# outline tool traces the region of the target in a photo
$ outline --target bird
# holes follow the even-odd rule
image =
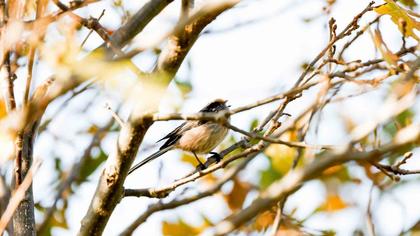
[[[165,141],[158,151],[145,158],[145,159],[136,164],[129,170],[128,175],[147,163],[153,160],[167,152],[174,149],[182,149],[180,150],[191,152],[198,162],[201,169],[205,168],[204,165],[197,156],[197,154],[205,154],[210,153],[220,157],[217,153],[211,151],[222,142],[228,133],[228,128],[218,123],[210,121],[200,120],[195,120],[193,121],[186,121],[158,141],[157,142]],[[228,100],[220,99],[216,99],[208,104],[198,112],[209,113],[216,113],[222,111],[229,111],[230,106],[226,104]]]

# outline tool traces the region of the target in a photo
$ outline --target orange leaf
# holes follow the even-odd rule
[[[342,199],[338,194],[328,194],[328,195],[325,202],[323,204],[320,209],[321,210],[325,211],[330,212],[338,211],[348,207],[348,206]]]
[[[280,228],[276,233],[275,235],[278,236],[300,236],[304,235],[301,231],[294,229],[292,229],[284,227],[280,227]]]
[[[6,116],[7,115],[6,106],[4,101],[0,99],[0,118],[2,118]]]
[[[358,164],[362,165],[365,171],[366,176],[377,186],[381,186],[381,182],[383,181],[386,176],[380,171],[374,172],[372,169],[372,165],[368,163],[359,164],[361,163]]]
[[[230,193],[226,195],[225,196],[226,201],[230,209],[234,211],[234,210],[238,210],[242,208],[243,203],[247,195],[251,188],[251,185],[248,183],[240,181],[238,178],[235,178],[233,187]]]
[[[273,224],[276,214],[275,212],[271,211],[265,211],[257,216],[255,223],[255,229],[258,231],[264,230]]]

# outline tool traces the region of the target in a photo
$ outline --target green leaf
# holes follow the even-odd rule
[[[258,126],[259,122],[260,121],[256,118],[255,118],[251,121],[249,130],[252,131]]]
[[[415,115],[413,111],[409,109],[407,109],[398,115],[392,120],[384,125],[383,128],[385,133],[389,135],[390,137],[394,137],[398,131],[399,130],[404,127],[411,124],[413,120],[414,115]]]
[[[79,178],[75,182],[79,185],[85,181],[107,158],[107,155],[101,148],[100,151],[96,156],[89,156],[85,157],[86,159],[81,161],[83,162],[81,166]]]
[[[267,188],[270,185],[275,181],[281,178],[283,175],[281,174],[275,169],[271,160],[271,158],[268,158],[270,162],[270,164],[267,169],[260,172],[260,181],[259,179],[260,187],[263,189]]]
[[[191,82],[189,81],[183,81],[175,80],[175,83],[178,89],[182,94],[184,96],[188,94],[192,91],[193,88]]]

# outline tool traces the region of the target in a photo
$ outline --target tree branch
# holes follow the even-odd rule
[[[153,122],[150,116],[147,116],[132,120],[121,129],[117,144],[117,149],[108,158],[105,169],[102,171],[97,188],[87,212],[82,221],[78,235],[101,235],[106,225],[113,210],[120,200],[123,193],[123,184],[126,176],[137,153],[139,147],[147,130]]]
[[[302,168],[291,171],[281,179],[272,184],[254,200],[252,204],[236,214],[233,214],[215,226],[216,235],[226,235],[250,220],[260,213],[271,208],[271,207],[291,193],[301,187],[304,182],[317,177],[323,171],[330,167],[351,161],[363,161],[376,160],[384,158],[386,154],[398,152],[410,145],[420,137],[420,126],[415,126],[409,127],[418,132],[403,141],[396,139],[394,141],[375,150],[364,152],[355,152],[348,149],[342,151],[338,153],[327,152],[321,155],[312,163]]]
[[[113,210],[120,200],[123,193],[123,184],[129,169],[137,153],[137,151],[147,130],[153,122],[153,117],[148,114],[142,114],[135,110],[130,117],[130,122],[123,127],[118,138],[117,151],[109,156],[105,169],[102,173],[94,196],[92,200],[87,213],[83,219],[79,235],[101,235],[106,225]],[[157,66],[154,73],[159,76],[153,78],[158,79],[160,75],[165,75],[162,85],[167,86],[175,74],[186,55],[198,36],[199,32],[218,15],[231,7],[225,7],[214,12],[209,12],[202,17],[198,18],[191,26],[193,30],[186,28],[181,31],[181,35],[186,35],[178,38],[182,39],[182,46],[180,41],[176,39],[177,45],[181,48],[182,53],[178,53],[178,51],[168,47],[169,54],[164,54],[160,56],[164,63]],[[172,51],[180,56],[173,57]]]
[[[123,231],[120,235],[131,235],[137,227],[143,223],[153,214],[164,210],[173,209],[180,206],[185,205],[190,203],[212,195],[219,191],[223,185],[229,181],[238,174],[241,170],[245,168],[247,164],[252,160],[250,159],[246,159],[238,165],[229,169],[219,181],[207,189],[199,193],[189,197],[179,200],[176,199],[166,203],[159,202],[155,204],[149,205],[148,209]]]

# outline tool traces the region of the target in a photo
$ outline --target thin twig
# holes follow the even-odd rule
[[[220,190],[223,185],[229,181],[248,165],[251,159],[248,159],[243,161],[239,164],[232,168],[227,170],[223,177],[216,183],[207,189],[201,192],[190,197],[185,198],[180,200],[175,199],[166,203],[159,202],[148,206],[147,210],[142,214],[119,235],[131,235],[137,227],[143,223],[153,214],[164,210],[173,209],[180,206],[188,204],[193,202],[213,195]],[[132,192],[126,192],[124,196],[139,196],[135,192],[131,191]]]
[[[90,29],[89,33],[87,35],[82,42],[80,46],[80,48],[82,48],[90,36],[94,31],[94,29]],[[103,17],[105,13],[105,9],[103,9],[100,15],[97,19],[98,23],[102,17]]]
[[[300,84],[304,79],[308,73],[314,66],[325,54],[332,46],[339,40],[350,34],[354,30],[358,28],[357,24],[359,19],[367,12],[372,10],[374,2],[373,1],[368,4],[368,6],[363,9],[360,13],[356,15],[350,23],[335,37],[331,40],[329,42],[325,48],[311,61],[305,69],[304,71],[295,83],[295,86]]]
[[[125,127],[125,123],[119,116],[116,112],[112,110],[112,109],[108,103],[106,103],[105,106],[107,109],[111,114],[114,119],[119,123],[120,127]]]
[[[373,184],[372,186],[369,193],[369,198],[367,208],[367,224],[368,232],[370,236],[376,236],[375,229],[373,222],[371,207],[372,201],[372,197],[374,186]]]

